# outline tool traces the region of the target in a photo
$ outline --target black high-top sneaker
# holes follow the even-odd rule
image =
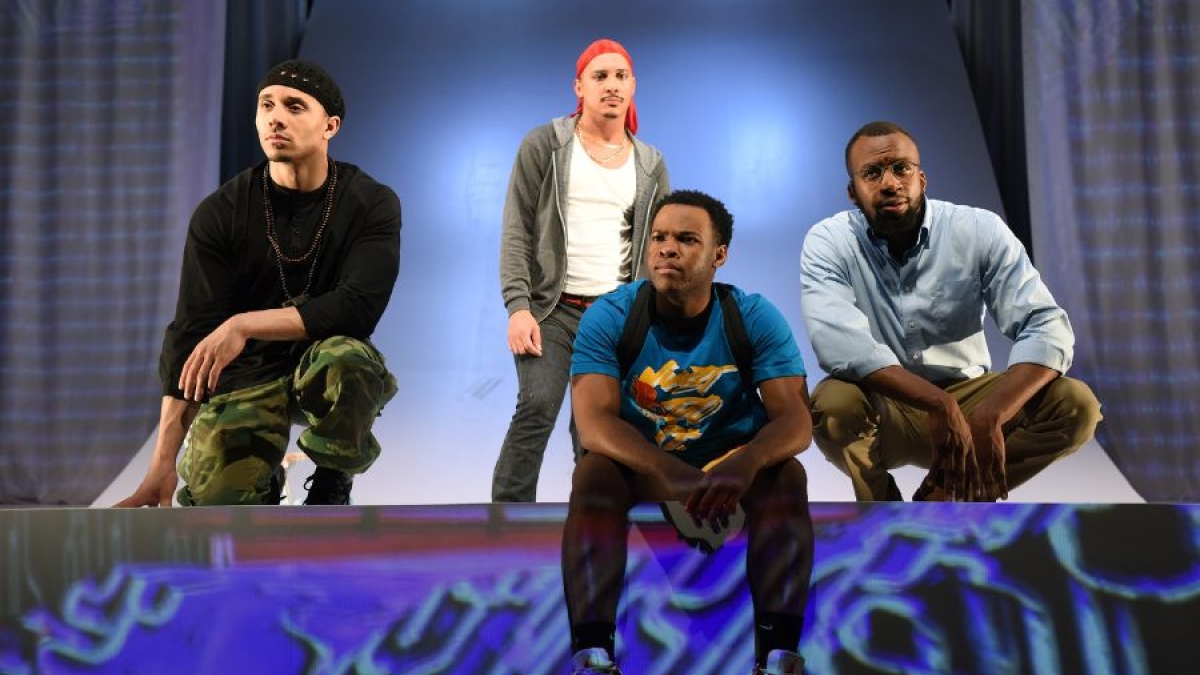
[[[338,470],[325,467],[317,467],[313,474],[306,479],[304,486],[309,492],[304,502],[305,505],[349,505],[353,479],[351,474]]]

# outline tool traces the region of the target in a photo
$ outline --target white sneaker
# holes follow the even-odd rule
[[[762,670],[756,666],[755,675],[804,675],[804,659],[800,654],[782,649],[776,649],[769,652],[766,668]]]
[[[621,671],[614,663],[605,649],[598,647],[594,647],[576,652],[572,659],[572,668],[571,675],[621,675]]]
[[[739,533],[744,525],[745,514],[740,504],[724,526],[714,526],[704,523],[697,525],[682,503],[677,501],[662,502],[662,512],[665,518],[677,531],[682,541],[706,554],[710,554],[720,548],[725,541]]]

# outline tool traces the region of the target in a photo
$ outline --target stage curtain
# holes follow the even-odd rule
[[[952,21],[969,79],[1009,227],[1036,259],[1036,251],[1032,250],[1028,196],[1023,105],[1023,73],[1022,68],[1020,3],[988,0],[947,0]]]
[[[1200,69],[1196,47],[1200,26],[1200,6],[1193,0],[1120,1],[1028,0],[1022,3],[1027,143],[1033,240],[1039,266],[1058,299],[1069,310],[1077,335],[1075,374],[1091,384],[1105,407],[1099,440],[1140,495],[1154,501],[1200,501],[1200,346],[1197,342],[1200,307]]]
[[[0,504],[88,505],[130,460],[156,425],[161,394],[156,365],[163,330],[173,310],[183,238],[192,208],[217,182],[225,2],[174,0],[23,0],[0,4],[0,100],[5,124],[0,125],[0,390]]]
[[[222,182],[263,159],[254,125],[254,112],[258,85],[264,73],[274,64],[298,56],[311,4],[310,0],[256,0],[252,2],[232,2],[227,9],[226,37],[221,135],[220,173]]]

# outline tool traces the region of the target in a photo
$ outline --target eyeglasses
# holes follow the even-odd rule
[[[898,180],[904,180],[912,176],[921,167],[917,163],[901,159],[888,164],[871,164],[855,173],[865,182],[871,184],[879,183],[887,172],[891,172]]]

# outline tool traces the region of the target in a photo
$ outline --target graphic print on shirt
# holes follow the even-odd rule
[[[673,358],[656,371],[647,366],[630,386],[636,408],[641,414],[655,423],[655,441],[659,447],[672,452],[683,450],[689,442],[702,438],[704,422],[720,410],[724,402],[719,395],[709,395],[709,391],[725,374],[738,372],[736,365],[707,366],[691,366],[681,371]]]

